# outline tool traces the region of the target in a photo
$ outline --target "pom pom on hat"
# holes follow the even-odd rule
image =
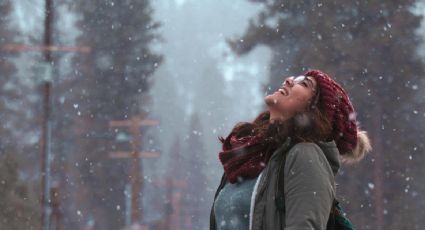
[[[310,70],[303,75],[312,77],[316,80],[319,97],[317,103],[318,108],[323,111],[326,117],[332,126],[331,137],[336,143],[338,149],[343,158],[343,162],[350,162],[357,161],[363,158],[365,154],[371,150],[370,142],[366,132],[360,130],[356,121],[355,112],[347,94],[341,86],[328,75],[318,70]]]

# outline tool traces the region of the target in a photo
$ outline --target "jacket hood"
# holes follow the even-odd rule
[[[317,143],[320,148],[321,148],[327,159],[331,167],[334,174],[335,175],[336,175],[340,167],[340,163],[339,156],[340,154],[335,142],[333,141],[329,142],[321,142]]]

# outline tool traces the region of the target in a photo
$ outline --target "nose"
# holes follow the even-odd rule
[[[286,85],[290,87],[292,87],[294,85],[294,81],[293,78],[289,77],[291,78],[287,78],[282,85],[282,87]]]

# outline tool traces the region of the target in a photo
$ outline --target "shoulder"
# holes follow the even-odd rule
[[[302,142],[295,144],[290,150],[290,152],[298,151],[302,150],[307,151],[322,151],[321,149],[316,143],[312,142]]]
[[[303,159],[312,160],[317,160],[322,159],[320,158],[327,159],[326,158],[321,148],[316,144],[312,142],[302,142],[294,145],[289,151],[287,157],[287,161],[290,160],[305,160]]]
[[[288,229],[325,229],[329,215],[333,197],[335,196],[334,179],[331,169],[321,148],[316,143],[300,143],[293,146],[287,154],[284,176],[285,216],[285,224]]]
[[[331,168],[322,149],[316,144],[311,142],[301,142],[303,143],[298,143],[291,148],[288,153],[286,157],[285,167],[285,171],[289,171],[295,169],[299,169],[304,171],[306,170],[314,172],[320,171],[324,171],[332,173]]]

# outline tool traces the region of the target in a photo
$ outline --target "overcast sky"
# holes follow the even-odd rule
[[[228,48],[225,40],[242,34],[245,30],[251,17],[255,16],[260,8],[260,4],[253,4],[245,0],[228,1],[224,0],[176,0],[175,2],[169,1],[156,1],[154,5],[156,19],[162,23],[160,34],[165,38],[159,50],[164,54],[165,61],[154,76],[155,82],[151,92],[154,104],[153,114],[161,120],[161,127],[163,131],[161,135],[164,150],[168,151],[175,135],[183,136],[187,134],[189,114],[198,113],[203,124],[203,137],[211,164],[217,174],[222,172],[217,156],[220,146],[217,140],[218,135],[227,135],[231,127],[239,121],[247,121],[253,119],[261,109],[263,102],[263,96],[261,90],[261,85],[267,78],[270,55],[266,48],[260,48],[245,57],[236,57]]]

